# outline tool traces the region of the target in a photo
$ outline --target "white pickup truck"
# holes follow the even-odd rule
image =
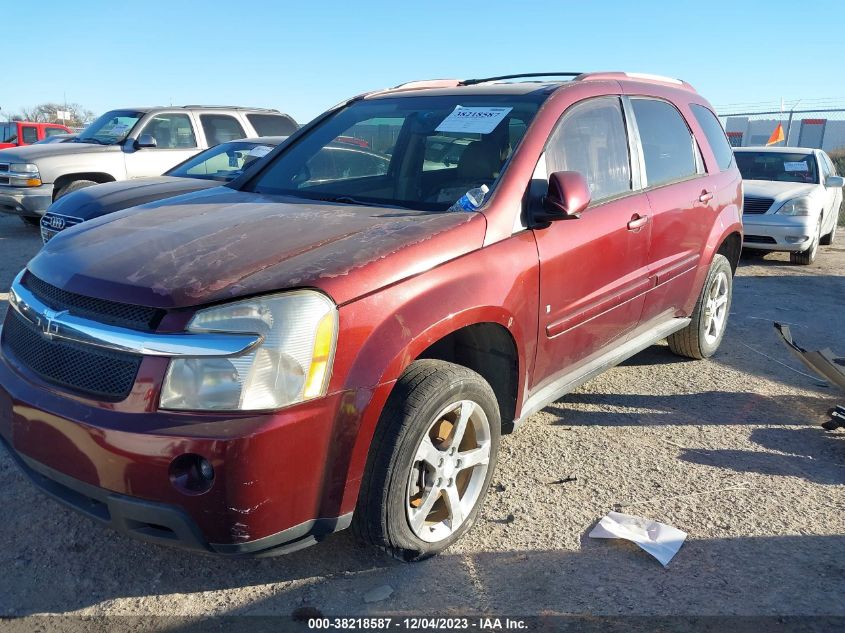
[[[0,150],[0,213],[18,214],[25,223],[37,226],[49,205],[56,199],[73,191],[96,184],[159,175],[202,150],[220,143],[246,137],[290,135],[299,127],[291,117],[276,110],[220,106],[179,106],[167,107],[126,108],[105,113],[90,125],[72,142],[30,146]]]

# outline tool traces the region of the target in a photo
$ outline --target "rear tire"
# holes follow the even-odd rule
[[[791,264],[806,265],[812,264],[815,260],[818,252],[819,245],[821,241],[820,233],[821,229],[822,219],[820,216],[816,229],[813,241],[807,250],[799,252],[790,252],[790,260]]]
[[[360,538],[402,561],[422,560],[441,552],[464,535],[472,526],[483,503],[495,466],[500,438],[501,422],[496,398],[489,384],[478,374],[464,367],[440,360],[420,360],[411,364],[397,382],[385,406],[374,435],[353,521],[353,529]]]
[[[97,182],[88,180],[75,180],[62,187],[56,194],[54,200],[57,200],[62,197],[80,189],[81,189],[98,184]]]
[[[724,336],[730,311],[732,296],[732,285],[733,273],[729,262],[725,256],[716,253],[712,261],[700,295],[693,310],[691,321],[688,326],[670,335],[667,340],[671,351],[680,356],[696,359],[708,358],[716,352]]]

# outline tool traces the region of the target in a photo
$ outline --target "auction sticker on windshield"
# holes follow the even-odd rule
[[[490,134],[512,109],[512,107],[464,107],[458,104],[453,111],[440,124],[435,131],[440,132],[464,132],[486,134]]]
[[[272,151],[273,147],[270,146],[260,145],[253,148],[249,151],[249,155],[255,157],[262,157],[266,155]]]
[[[788,172],[808,172],[808,165],[806,161],[801,161],[799,162],[783,162],[784,170]]]

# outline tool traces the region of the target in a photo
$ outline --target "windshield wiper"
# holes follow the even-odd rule
[[[94,143],[104,145],[110,144],[98,138],[92,137],[86,137],[84,138],[77,138],[74,142],[85,143]]]
[[[316,200],[328,202],[364,206],[386,208],[397,208],[409,209],[410,207],[396,203],[381,203],[365,201],[346,195],[340,195],[336,196],[324,196],[312,198]]]

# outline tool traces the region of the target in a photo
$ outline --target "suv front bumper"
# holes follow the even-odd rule
[[[247,416],[113,411],[59,393],[38,380],[20,375],[8,358],[0,357],[0,439],[24,472],[38,487],[69,507],[136,539],[208,553],[236,556],[285,553],[312,544],[351,523],[351,508],[341,510],[343,487],[326,475],[344,456],[335,454],[335,421],[347,422],[340,413],[351,394],[338,393],[277,412]],[[173,483],[171,466],[176,458],[187,453],[203,456],[213,465],[215,477],[210,489],[200,494],[186,492]]]
[[[47,209],[53,201],[54,184],[44,184],[37,187],[13,187],[0,185],[0,213],[13,214],[28,217],[40,217],[44,215]]]

